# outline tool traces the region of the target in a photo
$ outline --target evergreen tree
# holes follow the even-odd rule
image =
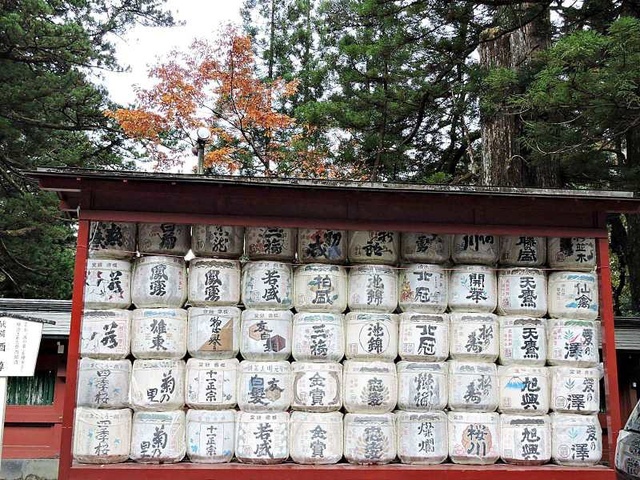
[[[75,231],[72,224],[61,217],[55,198],[38,190],[36,185],[24,175],[24,170],[54,166],[113,168],[122,167],[123,137],[102,113],[109,105],[107,92],[93,83],[91,75],[103,69],[117,68],[110,36],[122,33],[135,22],[151,25],[172,23],[171,17],[160,9],[160,0],[122,0],[114,2],[106,0],[8,0],[0,3],[0,99],[0,296],[70,298],[73,252]]]

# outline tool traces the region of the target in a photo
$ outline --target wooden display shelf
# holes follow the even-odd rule
[[[203,224],[321,228],[462,234],[524,235],[548,237],[594,237],[597,242],[597,264],[605,375],[606,416],[608,464],[613,465],[616,440],[622,424],[618,386],[607,225],[607,213],[640,213],[640,198],[628,192],[570,191],[563,190],[384,184],[262,178],[220,177],[58,169],[42,169],[29,174],[39,180],[41,188],[57,192],[61,202],[61,209],[79,215],[78,239],[75,263],[71,332],[68,347],[67,378],[58,479],[63,480],[349,480],[515,480],[573,480],[577,479],[616,480],[616,470],[605,466],[585,467],[488,465],[484,466],[446,464],[433,466],[392,464],[383,466],[360,466],[345,464],[326,466],[307,466],[288,463],[269,466],[247,465],[235,463],[218,465],[183,463],[158,466],[146,464],[85,465],[72,463],[72,442],[84,284],[91,221],[164,222]]]
[[[601,465],[590,467],[566,467],[549,464],[535,467],[500,464],[482,466],[449,464],[431,465],[410,465],[398,464],[361,466],[346,464],[309,466],[289,463],[270,465],[249,465],[236,463],[222,464],[198,464],[184,462],[159,466],[144,464],[130,463],[99,465],[74,464],[70,470],[70,480],[161,480],[167,479],[192,480],[376,480],[388,480],[392,478],[400,478],[404,480],[513,480],[520,475],[543,480],[616,480],[616,470]]]

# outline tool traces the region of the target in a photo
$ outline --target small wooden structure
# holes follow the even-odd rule
[[[55,324],[45,323],[34,377],[14,377],[9,379],[8,405],[6,411],[2,455],[2,459],[50,459],[59,457],[66,381],[66,347],[69,333],[71,302],[58,300],[8,299],[4,298],[0,300],[0,316],[4,314],[17,314],[55,322]]]
[[[185,463],[157,466],[130,463],[111,465],[81,465],[72,463],[71,448],[81,318],[90,220],[260,226],[337,228],[355,230],[387,230],[438,233],[478,233],[556,237],[593,237],[597,239],[598,266],[605,374],[608,462],[612,466],[616,439],[622,423],[618,387],[606,214],[612,212],[636,213],[640,211],[640,200],[628,192],[579,191],[358,183],[305,180],[225,177],[50,169],[31,172],[43,189],[55,191],[61,197],[61,209],[78,214],[79,225],[63,426],[59,480],[78,479],[118,480],[143,478],[168,479],[178,476],[183,480],[282,479],[304,478],[310,480],[331,478],[353,480],[447,478],[458,480],[505,480],[517,475],[567,480],[577,478],[613,480],[616,475],[613,468],[604,466],[583,468],[548,465],[533,468],[508,465],[476,466],[460,465],[413,466],[396,464],[371,467],[346,465],[310,466],[287,464],[268,466],[233,464],[209,465]]]

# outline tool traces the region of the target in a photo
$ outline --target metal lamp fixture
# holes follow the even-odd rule
[[[194,154],[198,156],[198,160],[197,173],[202,175],[204,167],[204,147],[207,142],[211,137],[211,133],[209,129],[205,127],[201,127],[196,130],[196,138],[197,146],[192,150]]]

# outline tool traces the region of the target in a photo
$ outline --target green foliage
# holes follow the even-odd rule
[[[485,72],[482,78],[480,101],[480,109],[485,115],[490,116],[500,111],[505,109],[505,101],[508,96],[517,92],[520,85],[520,79],[518,73],[514,69],[503,67],[496,67]]]
[[[125,149],[124,138],[102,113],[110,105],[106,91],[92,82],[90,74],[99,70],[117,68],[110,36],[123,33],[134,22],[150,25],[172,23],[171,17],[160,9],[160,0],[25,0],[2,2],[0,9],[0,103],[0,246],[0,296],[15,296],[68,298],[70,293],[71,266],[74,226],[60,217],[56,201],[50,195],[38,192],[36,186],[24,176],[23,171],[40,167],[63,166],[105,168],[122,168]]]
[[[1,199],[3,209],[0,215],[0,285],[3,296],[22,298],[70,298],[75,242],[75,230],[70,221],[62,219],[56,197],[44,191]]]
[[[562,163],[567,184],[613,185],[620,187],[632,188],[638,184],[637,168],[628,162],[623,149],[629,131],[636,128],[640,117],[640,19],[624,17],[613,22],[606,34],[589,30],[576,32],[561,39],[543,55],[545,64],[524,93],[513,98],[511,104],[514,109],[533,115],[534,120],[527,122],[524,142],[536,156],[556,156]]]

